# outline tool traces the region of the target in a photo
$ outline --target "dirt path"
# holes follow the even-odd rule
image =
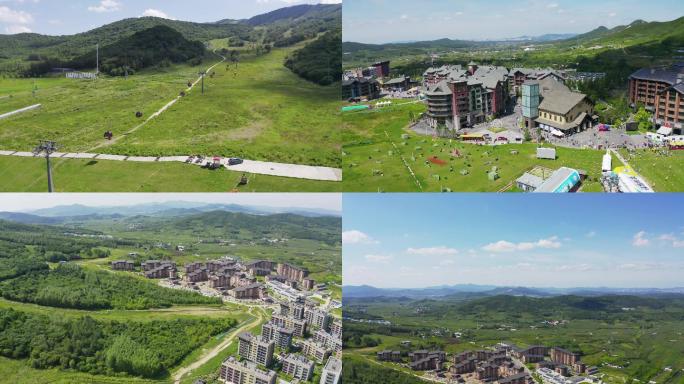
[[[119,140],[133,133],[141,128],[147,124],[148,122],[157,117],[167,110],[183,97],[179,95],[161,108],[156,112],[149,116],[145,121],[126,132],[121,135],[117,136],[111,140],[105,141],[83,152],[87,152],[92,151],[97,149],[115,144]],[[206,72],[207,73],[211,72],[215,67],[227,60],[224,56],[217,54],[214,50],[214,54],[221,57],[223,59],[216,63],[207,69]],[[187,88],[185,92],[189,92],[202,80],[202,76],[199,76],[197,80],[191,84],[191,86]]]
[[[180,368],[179,370],[175,372],[173,376],[174,384],[180,384],[183,377],[187,374],[207,363],[210,360],[215,357],[222,351],[231,345],[235,338],[241,333],[256,326],[263,321],[264,312],[257,310],[256,316],[253,321],[243,325],[233,331],[218,345],[205,353],[196,361],[188,366]],[[252,314],[254,307],[250,307],[248,313]]]

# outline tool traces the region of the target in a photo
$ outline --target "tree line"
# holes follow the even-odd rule
[[[88,316],[77,318],[26,313],[10,309],[0,309],[0,355],[14,359],[28,359],[30,366],[37,369],[59,368],[99,375],[109,375],[122,373],[149,378],[158,378],[168,375],[169,369],[176,365],[193,350],[206,343],[209,338],[224,332],[235,325],[235,319],[206,320],[202,319],[177,319],[168,321],[126,322],[96,320]]]
[[[100,271],[85,269],[77,265],[65,263],[52,270],[32,271],[19,277],[0,283],[0,295],[6,299],[14,301],[33,303],[46,306],[89,310],[118,309],[134,310],[169,307],[175,304],[221,304],[221,299],[206,297],[192,291],[175,290],[158,286],[153,282],[130,276]]]

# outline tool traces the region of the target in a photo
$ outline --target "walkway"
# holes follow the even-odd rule
[[[241,164],[237,165],[228,165],[228,158],[222,158],[221,163],[225,168],[232,171],[283,177],[312,180],[342,182],[342,170],[337,168],[281,163],[246,160]],[[152,163],[159,162],[177,162],[186,163],[190,156],[146,157],[88,153],[65,153],[55,152],[50,157],[54,159],[85,159],[115,161],[140,162]],[[32,152],[10,151],[4,151],[0,150],[0,156],[29,157],[36,157]],[[207,157],[201,163],[188,163],[188,165],[202,166],[213,161],[211,157]]]

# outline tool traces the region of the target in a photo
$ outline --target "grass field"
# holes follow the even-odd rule
[[[55,189],[59,192],[230,192],[234,190],[241,192],[336,192],[341,190],[342,184],[338,182],[317,181],[261,175],[249,175],[249,183],[245,186],[237,186],[243,173],[225,170],[209,171],[196,166],[179,163],[139,163],[112,161],[70,160],[53,160],[53,174]],[[0,156],[0,192],[47,192],[47,179],[44,159]]]
[[[215,76],[206,76],[204,96],[199,85],[159,117],[132,132],[143,121],[186,89],[188,82],[197,80],[199,71],[219,61],[218,56],[196,68],[185,65],[143,71],[127,79],[104,77],[94,81],[59,78],[36,79],[35,84],[33,79],[0,79],[0,114],[35,104],[43,104],[40,109],[0,120],[0,150],[31,151],[43,138],[56,141],[61,152],[85,152],[145,156],[202,154],[239,157],[256,160],[340,167],[340,136],[337,100],[339,90],[337,86],[322,87],[300,79],[283,66],[285,57],[300,46],[275,50],[259,57],[246,53],[239,65],[220,64],[214,69]],[[252,192],[329,192],[342,190],[340,183],[256,175],[251,175],[248,186],[237,186],[243,173],[223,171],[211,172],[180,164],[152,164],[61,160],[55,162],[55,189],[62,192]],[[0,183],[0,191],[23,192],[41,192],[47,190],[44,166],[39,159],[1,158],[0,174],[6,182]],[[106,130],[114,131],[114,142],[105,141],[102,136]],[[135,118],[136,111],[144,113],[142,118]]]
[[[492,147],[467,144],[452,140],[419,135],[407,129],[410,120],[409,114],[420,115],[426,108],[421,103],[401,105],[377,111],[351,113],[343,115],[345,132],[343,150],[344,190],[352,192],[437,192],[450,190],[456,192],[494,192],[502,190],[525,172],[539,165],[553,169],[564,166],[587,171],[589,176],[583,187],[584,192],[602,192],[600,182],[602,151],[558,148],[558,159],[554,161],[536,159],[536,144],[515,144]],[[490,182],[487,174],[496,165],[500,179]],[[434,156],[447,163],[440,166],[427,161]],[[451,156],[453,150],[458,150],[460,157]],[[415,174],[414,178],[409,171],[407,165]],[[408,133],[409,139],[401,138]],[[461,171],[468,171],[462,176]]]
[[[684,151],[670,151],[668,156],[663,155],[656,151],[648,150],[640,150],[631,155],[626,150],[621,150],[621,153],[628,163],[647,180],[656,191],[661,192],[680,192],[684,191],[684,167],[681,166],[684,164]]]

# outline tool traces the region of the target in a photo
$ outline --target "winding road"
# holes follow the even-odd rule
[[[176,371],[173,375],[174,384],[180,384],[183,377],[184,376],[189,373],[205,364],[231,345],[237,336],[241,333],[257,326],[264,320],[264,315],[262,311],[257,310],[256,316],[253,321],[244,324],[234,330],[219,344],[210,350],[204,353],[198,360],[191,364]],[[250,307],[248,313],[253,314],[254,307]]]

